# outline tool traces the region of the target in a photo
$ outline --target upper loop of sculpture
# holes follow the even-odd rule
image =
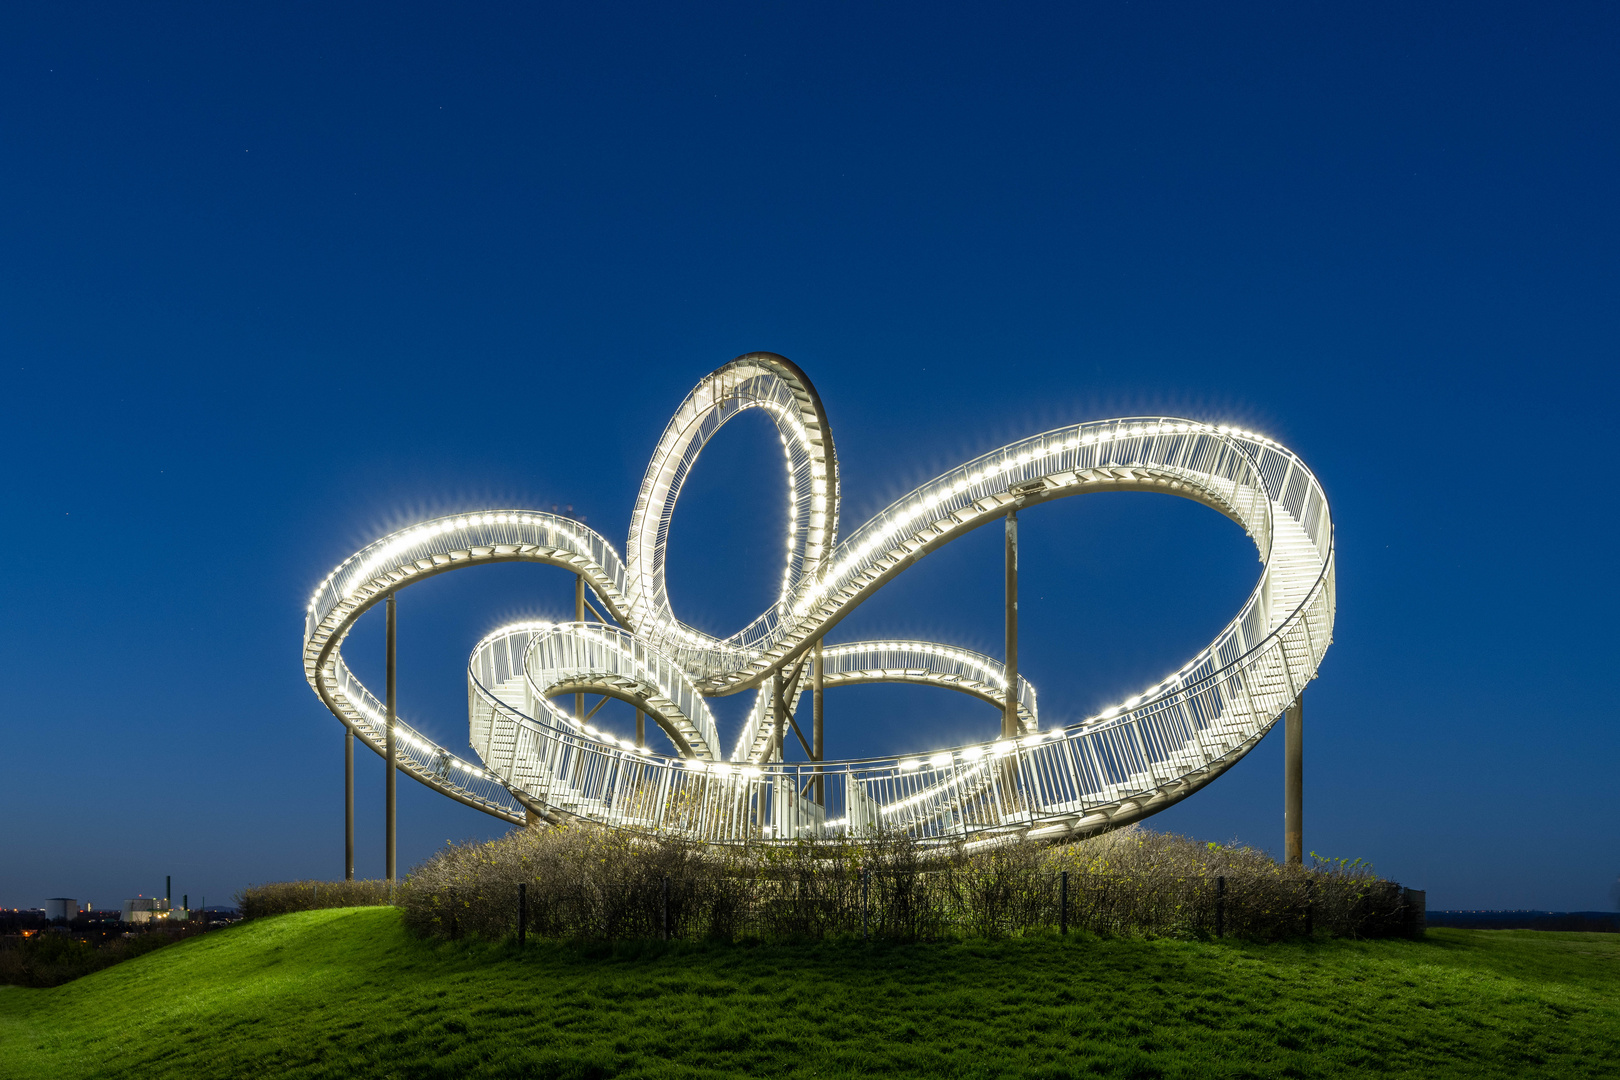
[[[703,378],[680,405],[656,445],[633,509],[626,553],[628,620],[637,631],[679,657],[696,673],[742,666],[740,660],[757,655],[763,643],[773,640],[792,617],[793,602],[820,573],[836,541],[839,499],[837,462],[827,418],[815,389],[799,367],[774,353],[746,353]],[[683,485],[708,441],[728,422],[749,409],[763,409],[773,420],[784,452],[789,495],[786,554],[777,599],[745,628],[721,640],[682,624],[671,607],[666,580],[666,554],[671,522]]]

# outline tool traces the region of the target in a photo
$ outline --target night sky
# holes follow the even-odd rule
[[[1256,429],[1298,451],[1323,481],[1335,514],[1339,573],[1337,639],[1306,699],[1306,850],[1366,860],[1443,907],[1607,908],[1620,865],[1613,486],[1594,470],[1614,456],[1620,305],[1620,16],[1611,4],[1365,4],[733,5],[17,4],[0,14],[0,521],[0,905],[34,907],[57,895],[108,905],[164,886],[215,905],[250,881],[342,876],[342,730],[304,682],[299,655],[305,598],[332,566],[386,531],[452,509],[568,507],[622,548],[640,475],[664,423],[697,379],[742,352],[771,349],[803,366],[826,402],[842,470],[844,534],[920,481],[1013,439],[1084,419],[1160,413]],[[1190,502],[1142,493],[1067,500],[1024,513],[1022,671],[1039,687],[1043,727],[1087,716],[1180,666],[1234,615],[1259,575],[1253,546],[1230,521]],[[736,631],[775,595],[786,497],[774,430],[758,412],[724,429],[697,466],[673,520],[670,583],[677,614],[711,633]],[[513,617],[568,617],[572,578],[559,569],[508,565],[437,577],[400,595],[401,711],[413,724],[465,752],[465,659],[478,637]],[[919,564],[842,624],[831,641],[897,634],[1001,653],[1001,531],[986,528]],[[995,734],[992,707],[941,691],[886,687],[828,692],[832,757],[920,750]],[[1149,826],[1282,851],[1281,728],[1235,769]],[[500,835],[503,824],[402,779],[399,862],[409,868],[448,840]],[[359,753],[359,874],[382,874],[382,767]],[[351,636],[350,664],[381,686],[381,608]],[[728,746],[745,697],[716,702]]]

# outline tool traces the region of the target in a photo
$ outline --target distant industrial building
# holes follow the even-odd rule
[[[126,923],[139,924],[169,920],[172,914],[169,900],[165,898],[147,898],[141,897],[124,901],[122,921]]]
[[[59,898],[46,899],[44,912],[47,919],[53,922],[70,922],[76,918],[80,911],[80,905],[75,898]]]
[[[165,876],[165,896],[161,898],[149,898],[141,897],[124,901],[122,921],[126,923],[178,922],[187,920],[190,915],[188,898],[184,898],[181,907],[176,909],[171,906],[171,898],[172,877]]]

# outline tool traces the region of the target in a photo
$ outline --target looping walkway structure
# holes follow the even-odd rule
[[[1138,417],[1087,422],[1033,436],[974,459],[915,489],[840,540],[838,468],[823,404],[804,372],[779,355],[753,352],[712,372],[687,396],[657,443],[635,505],[624,556],[582,521],[513,508],[442,517],[385,536],[344,561],[314,590],[306,612],[303,661],[308,680],[327,707],[364,743],[386,754],[390,708],[356,678],[341,655],[344,638],[364,611],[417,580],[483,563],[523,561],[555,565],[577,575],[601,603],[597,621],[586,621],[582,587],[574,621],[507,625],[478,642],[468,665],[470,741],[480,760],[463,760],[394,717],[397,766],[431,788],[511,822],[576,820],[720,843],[820,838],[877,827],[906,830],[925,842],[1079,835],[1139,820],[1196,791],[1249,752],[1314,677],[1332,636],[1335,599],[1333,528],[1317,477],[1291,452],[1257,433],[1174,417]],[[822,642],[854,608],[922,557],[983,524],[1007,521],[1010,589],[1015,581],[1016,514],[1056,498],[1111,491],[1154,491],[1199,501],[1243,526],[1258,550],[1262,573],[1241,609],[1206,648],[1152,686],[1081,722],[1042,729],[1034,689],[1003,660],[927,641]],[[727,421],[752,408],[766,411],[779,433],[790,496],[783,571],[776,601],[740,632],[718,639],[680,622],[671,606],[664,576],[669,528],[683,484],[707,442]],[[912,683],[956,689],[1003,707],[1002,737],[978,744],[881,759],[785,762],[783,750],[789,729],[820,757],[820,688],[871,682]],[[631,702],[663,730],[678,753],[655,754],[640,740],[598,729],[578,707],[586,693]],[[752,690],[756,699],[740,734],[724,747],[707,699]],[[812,686],[817,699],[816,746],[805,740],[793,715],[798,700]]]

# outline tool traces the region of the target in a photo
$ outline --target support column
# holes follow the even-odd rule
[[[1018,733],[1018,552],[1018,531],[1016,510],[1006,515],[1005,534],[1005,670],[1007,682],[1001,732],[1002,737],[1015,737]]]
[[[1292,865],[1302,865],[1303,861],[1303,792],[1303,691],[1285,711],[1285,863]]]
[[[814,647],[812,666],[812,756],[818,763],[824,761],[824,667],[822,642],[819,638]],[[817,804],[825,809],[825,776],[818,767],[815,782],[815,799]]]
[[[352,727],[345,724],[345,880],[354,880],[354,820],[354,733]]]
[[[576,577],[575,600],[575,622],[585,622],[585,581],[583,575],[579,573]],[[578,692],[575,696],[575,718],[584,723],[584,692]]]
[[[385,878],[392,884],[396,879],[396,797],[397,763],[396,723],[397,711],[396,682],[396,596],[391,591],[386,598],[386,702],[385,722],[386,726],[385,749],[386,757]]]
[[[636,744],[638,748],[645,748],[646,744],[645,737],[645,711],[639,708],[636,713]]]
[[[786,724],[786,709],[784,680],[780,672],[771,678],[771,689],[772,711],[774,721],[772,739],[772,760],[780,761],[784,760],[784,735]]]
[[[1001,730],[1002,739],[1015,739],[1019,732],[1017,704],[1018,663],[1018,540],[1016,511],[1008,511],[1005,522],[1005,665],[1006,685]],[[1001,815],[1006,815],[1016,810],[1019,803],[1016,760],[1011,755],[1001,760],[998,790]]]

